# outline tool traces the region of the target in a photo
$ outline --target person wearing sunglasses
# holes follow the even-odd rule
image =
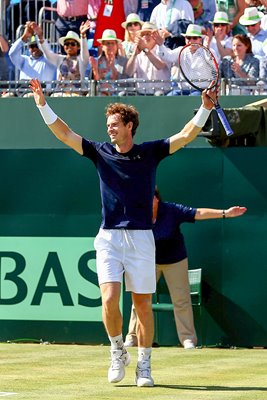
[[[157,54],[162,60],[166,62],[171,63],[172,67],[171,71],[172,73],[172,83],[173,89],[167,94],[168,96],[189,95],[200,95],[201,93],[197,90],[193,89],[184,79],[179,68],[178,63],[178,58],[181,50],[183,46],[180,46],[173,49],[170,49],[164,45],[164,38],[161,34],[161,31],[154,31],[153,34],[155,40],[158,45]],[[202,28],[201,26],[194,24],[189,24],[186,30],[187,31],[181,35],[185,38],[185,44],[202,44],[203,37]],[[193,50],[193,46],[190,48]]]
[[[226,56],[233,56],[232,45],[232,37],[230,29],[230,24],[229,19],[227,13],[222,11],[215,12],[215,15],[213,21],[211,21],[213,29],[207,29],[205,39],[204,37],[203,45],[214,51],[215,56],[218,63],[220,63],[221,59]]]
[[[135,48],[135,38],[138,33],[141,29],[144,23],[137,14],[133,13],[132,13],[127,16],[126,21],[125,21],[121,24],[125,31],[124,41],[122,43],[123,53],[121,54],[125,56],[129,59],[134,52]]]
[[[36,37],[33,27],[34,28],[35,23],[31,21],[27,21],[22,36],[15,41],[11,47],[9,51],[9,56],[11,61],[18,70],[19,68],[19,80],[29,80],[33,78],[37,78],[41,81],[51,82],[56,76],[56,67],[48,60],[47,60],[39,46],[39,34],[41,38],[43,34],[41,28],[39,29],[39,33]],[[27,48],[28,54],[24,52]],[[48,43],[45,45],[49,47]]]
[[[59,43],[63,48],[65,54],[58,54],[53,52],[42,38],[40,41],[40,46],[47,60],[57,67],[57,79],[62,82],[57,87],[58,92],[51,94],[55,97],[64,96],[82,95],[84,91],[81,91],[81,83],[85,77],[86,70],[89,64],[89,56],[86,33],[90,26],[90,22],[88,19],[86,22],[82,22],[80,26],[80,37],[75,31],[69,31],[66,36],[59,38]],[[38,32],[40,28],[36,23],[35,27],[35,31]],[[65,83],[63,81],[76,81],[71,84],[69,82]]]
[[[267,38],[267,31],[262,29],[261,25],[261,21],[264,16],[264,14],[255,7],[249,7],[244,10],[244,14],[240,17],[239,22],[241,25],[245,26],[247,31],[247,35],[250,39],[252,44],[252,51],[254,56],[261,57],[265,57],[265,53],[263,49],[263,43]]]

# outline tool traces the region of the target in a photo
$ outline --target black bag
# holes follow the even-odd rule
[[[171,48],[169,49],[174,49],[180,46],[184,46],[185,44],[185,40],[184,36],[180,35],[186,33],[187,28],[189,24],[192,24],[192,21],[184,19],[179,19],[181,20],[176,20],[171,23],[168,29],[168,30],[171,34],[171,36],[167,38],[166,39],[164,43],[166,47]]]

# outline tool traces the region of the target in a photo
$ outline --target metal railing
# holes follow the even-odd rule
[[[99,96],[165,96],[175,88],[178,88],[186,83],[184,80],[173,80],[169,81],[159,80],[143,80],[128,78],[130,79],[112,80],[104,80],[98,81],[87,79],[83,81],[77,80],[69,80],[59,81],[55,80],[50,82],[41,82],[47,96],[90,96],[90,97]],[[220,95],[267,95],[267,80],[262,80],[236,79],[228,80],[222,79],[220,89]],[[0,95],[4,97],[13,96],[22,97],[30,93],[29,85],[29,81],[21,80],[13,81],[0,81]],[[183,91],[179,95],[185,95]]]

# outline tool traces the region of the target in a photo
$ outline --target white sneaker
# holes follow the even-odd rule
[[[136,369],[136,375],[135,382],[138,387],[153,387],[154,385],[154,381],[152,377],[151,376],[151,369],[150,362],[149,360],[146,360],[142,361],[138,361]]]
[[[186,339],[183,343],[184,349],[195,349],[195,345],[193,341],[190,339]]]
[[[125,366],[128,366],[130,363],[130,355],[127,351],[127,350],[123,348],[124,349],[112,350],[111,351],[111,365],[108,371],[108,380],[110,383],[114,383],[119,382],[124,378],[125,374]]]
[[[131,339],[127,339],[124,343],[124,346],[127,347],[136,347],[137,345],[136,341],[132,338],[129,338]]]

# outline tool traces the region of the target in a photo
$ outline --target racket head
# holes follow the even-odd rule
[[[215,57],[211,51],[206,47],[201,44],[193,43],[189,43],[182,48],[179,54],[178,59],[178,64],[182,74],[186,81],[194,88],[201,92],[206,89],[211,89],[218,86],[219,78],[219,69],[218,64]]]

